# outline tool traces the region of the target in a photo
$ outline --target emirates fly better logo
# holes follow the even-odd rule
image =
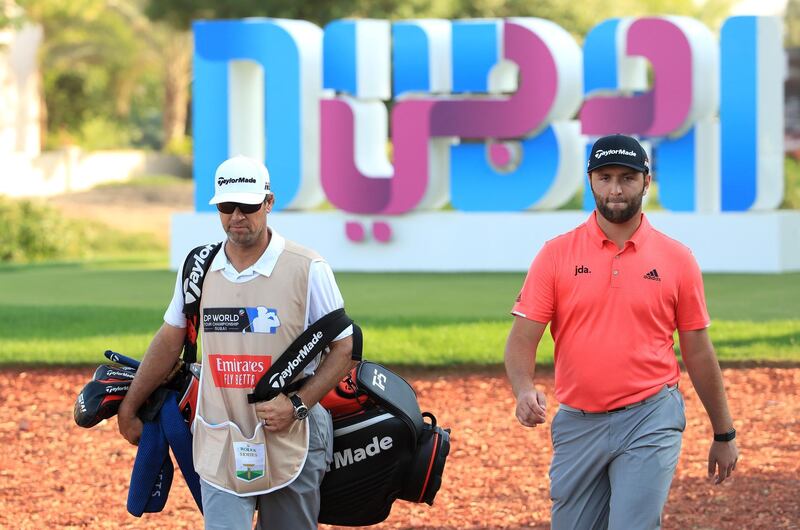
[[[233,355],[211,354],[208,360],[215,386],[222,388],[243,388],[252,389],[269,368],[271,364],[271,356],[263,355]]]

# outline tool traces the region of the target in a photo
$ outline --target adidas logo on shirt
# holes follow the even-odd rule
[[[643,276],[643,278],[660,282],[661,280],[656,269],[653,269],[647,273]]]

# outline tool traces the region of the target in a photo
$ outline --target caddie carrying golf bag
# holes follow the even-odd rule
[[[449,430],[437,426],[435,416],[421,412],[414,391],[404,379],[378,364],[362,361],[321,402],[333,415],[334,439],[334,459],[322,483],[320,523],[356,526],[375,524],[387,518],[396,499],[432,504],[441,484],[443,471],[450,446]],[[184,313],[188,322],[182,359],[169,381],[155,392],[137,414],[145,423],[143,442],[150,426],[156,448],[162,449],[165,470],[171,471],[166,443],[172,448],[200,510],[199,480],[191,464],[191,436],[186,425],[191,425],[196,409],[200,365],[196,363],[197,337],[200,326],[200,302],[204,277],[221,244],[199,246],[189,253],[183,267]],[[360,360],[362,348],[361,329],[339,308],[321,318],[296,339],[260,379],[247,399],[251,403],[273,399],[278,393],[288,391],[290,381],[346,327],[353,325],[353,360]],[[75,423],[88,428],[115,414],[135,374],[139,361],[107,350],[106,357],[123,365],[102,365],[79,395],[74,410]],[[171,473],[167,484],[155,483],[151,493],[149,478],[164,475],[151,465],[148,453],[140,459],[144,444],[140,444],[129,493],[128,510],[135,515],[163,509],[171,482]],[[148,479],[142,491],[134,491],[134,478],[143,475]],[[315,346],[298,358],[294,355],[310,342]],[[185,434],[175,436],[176,423],[185,430]],[[152,503],[156,495],[162,502]]]

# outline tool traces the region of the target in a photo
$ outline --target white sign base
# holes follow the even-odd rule
[[[337,211],[324,212],[280,212],[268,215],[268,223],[285,237],[317,251],[327,260],[335,271],[362,271],[366,272],[415,271],[440,272],[525,271],[544,242],[583,223],[590,213],[579,211],[503,213],[430,212],[393,217],[356,216]],[[800,211],[772,211],[719,214],[648,212],[648,217],[655,228],[690,247],[704,272],[731,272],[772,273],[800,271]],[[188,252],[193,246],[225,239],[217,213],[183,213],[172,216],[170,267],[177,270]],[[365,232],[362,242],[351,241],[346,234],[346,223],[353,223],[351,233]]]

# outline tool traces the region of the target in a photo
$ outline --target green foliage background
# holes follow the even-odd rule
[[[710,0],[699,5],[693,0],[621,0],[614,2],[599,0],[585,0],[581,2],[562,0],[457,0],[338,0],[334,2],[321,0],[299,2],[292,0],[231,0],[224,2],[213,0],[149,0],[145,11],[152,19],[167,21],[175,27],[188,28],[192,19],[237,18],[259,16],[308,20],[322,26],[334,19],[349,18],[409,19],[416,18],[444,18],[448,19],[531,16],[551,20],[580,37],[599,22],[612,17],[668,14],[693,16],[715,29],[729,12],[732,0]]]
[[[16,0],[23,11],[17,18],[42,25],[45,37],[40,52],[40,67],[46,123],[45,147],[54,148],[64,145],[78,144],[88,149],[98,149],[127,146],[153,148],[159,148],[162,75],[157,49],[148,45],[150,39],[131,19],[130,6],[134,8],[133,17],[141,6],[138,2],[95,0]]]
[[[792,157],[786,157],[784,165],[785,179],[784,199],[780,208],[789,209],[800,209],[800,160]]]

